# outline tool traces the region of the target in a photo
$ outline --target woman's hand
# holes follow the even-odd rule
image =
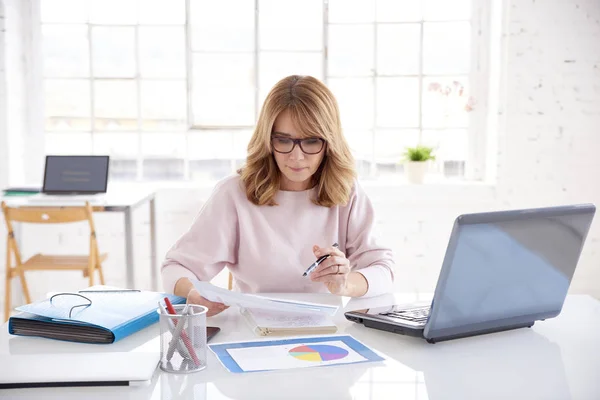
[[[221,303],[212,302],[201,296],[198,291],[194,287],[188,292],[187,296],[187,304],[196,304],[204,306],[208,308],[207,316],[210,317],[220,313],[225,310],[229,307]]]
[[[337,248],[333,247],[320,248],[316,244],[313,248],[313,252],[317,258],[328,254],[331,256],[326,259],[309,275],[311,280],[315,282],[323,282],[332,294],[342,295],[346,295],[348,287],[348,278],[351,271],[350,264],[344,253]]]

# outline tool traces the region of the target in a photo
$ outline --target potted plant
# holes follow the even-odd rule
[[[415,184],[419,184],[423,183],[424,177],[427,171],[429,165],[428,161],[435,160],[435,156],[433,153],[434,148],[420,145],[415,146],[417,147],[409,147],[405,149],[404,158],[404,171],[408,181]]]

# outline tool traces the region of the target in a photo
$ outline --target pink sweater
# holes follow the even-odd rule
[[[167,253],[162,268],[162,276],[165,290],[172,293],[178,279],[186,277],[209,281],[226,267],[233,273],[235,290],[248,293],[305,292],[327,292],[326,286],[319,282],[313,282],[302,274],[316,259],[311,249],[315,244],[325,248],[337,242],[350,262],[350,266],[364,275],[368,282],[368,291],[365,296],[373,296],[391,291],[394,265],[391,249],[377,245],[372,233],[375,218],[371,202],[357,182],[352,190],[349,203],[344,206],[325,207],[316,205],[309,199],[315,194],[315,189],[303,191],[279,191],[276,196],[277,206],[256,206],[247,199],[240,176],[235,175],[224,179],[217,184],[212,194],[200,211],[189,230],[179,239]]]

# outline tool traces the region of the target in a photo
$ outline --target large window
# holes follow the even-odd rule
[[[421,143],[436,147],[438,158],[435,168],[442,176],[464,176],[469,138],[474,130],[470,110],[476,107],[468,88],[473,87],[474,41],[471,0],[194,0],[41,0],[42,14],[46,144],[48,153],[90,153],[111,155],[112,179],[217,179],[231,172],[243,162],[249,137],[266,94],[277,80],[291,74],[308,74],[324,81],[336,95],[341,109],[344,131],[356,157],[360,175],[367,178],[401,173],[400,159],[405,147]]]

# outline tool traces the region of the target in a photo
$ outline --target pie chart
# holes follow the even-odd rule
[[[348,355],[348,351],[342,348],[330,345],[302,345],[289,350],[289,354],[294,358],[305,361],[311,361],[315,362],[337,360],[345,357]]]

